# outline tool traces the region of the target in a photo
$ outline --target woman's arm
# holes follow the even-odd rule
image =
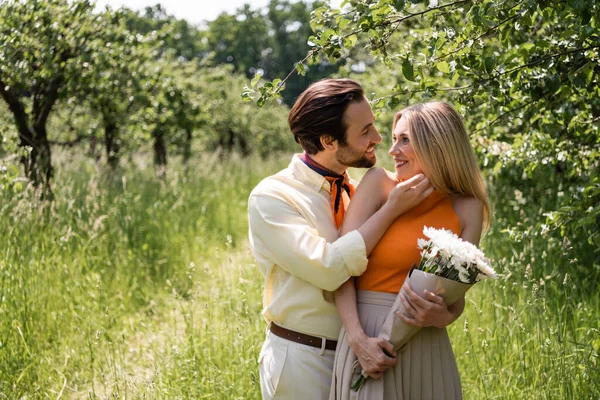
[[[368,171],[361,181],[349,205],[341,230],[341,236],[352,230],[357,230],[362,236],[365,242],[367,257],[369,255],[388,228],[399,216],[413,207],[432,193],[433,188],[422,173],[398,184],[392,174],[381,168],[375,168]]]
[[[406,310],[413,318],[407,317],[401,313],[396,313],[399,317],[409,324],[421,327],[434,326],[440,328],[446,327],[458,319],[464,310],[465,304],[465,300],[464,296],[448,307],[442,297],[436,295],[428,291],[424,292],[426,299],[421,298],[411,289],[409,283],[402,285],[406,295],[401,298]],[[452,204],[461,224],[461,231],[460,238],[478,246],[482,232],[483,214],[483,204],[476,198],[461,198],[453,198]]]
[[[348,340],[349,345],[357,356],[363,370],[372,378],[379,378],[381,372],[395,364],[396,360],[385,355],[382,348],[395,357],[393,346],[384,339],[367,337],[361,325],[358,316],[354,279],[350,279],[339,288],[335,294],[336,303]],[[364,229],[364,224],[370,217],[375,215],[385,202],[395,183],[385,170],[376,168],[368,171],[363,178],[352,199],[341,230],[342,235],[354,229]],[[367,246],[367,254],[371,252],[377,241]],[[375,225],[381,225],[381,221],[375,221]]]

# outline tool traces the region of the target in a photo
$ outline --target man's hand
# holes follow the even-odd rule
[[[434,189],[427,178],[422,174],[418,174],[407,180],[399,183],[392,189],[384,206],[385,207],[391,207],[398,216],[412,208],[432,193]]]
[[[376,379],[380,378],[385,370],[392,367],[396,364],[397,360],[396,354],[392,345],[387,340],[380,338],[374,338],[363,335],[355,340],[349,340],[350,346],[357,357],[360,364],[364,372],[370,377]],[[384,352],[384,349],[390,355],[394,357],[387,356]]]
[[[420,327],[428,327],[433,326],[439,328],[443,328],[452,323],[455,319],[454,314],[450,311],[443,298],[425,290],[425,295],[426,299],[422,298],[413,291],[406,281],[402,288],[401,300],[409,317],[405,316],[400,311],[395,314],[408,324]]]

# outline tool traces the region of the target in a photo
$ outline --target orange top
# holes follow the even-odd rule
[[[391,293],[398,293],[408,273],[413,265],[418,265],[421,258],[417,242],[419,238],[427,239],[423,233],[424,226],[432,227],[438,229],[444,228],[460,235],[460,221],[452,208],[452,199],[435,191],[418,205],[395,220],[370,254],[367,268],[365,272],[355,280],[357,290],[366,290]]]

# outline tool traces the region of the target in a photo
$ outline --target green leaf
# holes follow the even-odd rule
[[[377,17],[379,18],[374,18],[375,22],[379,22],[387,17],[387,15],[393,12],[393,8],[388,5],[384,5],[384,6],[378,8],[373,11],[372,14],[373,17]]]
[[[400,101],[397,97],[393,97],[386,103],[387,107],[393,110],[397,108],[400,103]]]
[[[348,48],[349,49],[355,46],[357,42],[358,39],[356,35],[353,34],[345,39],[344,42],[344,47]]]
[[[495,67],[495,59],[492,57],[485,57],[484,62],[484,68],[487,73],[490,74],[492,73]]]
[[[260,80],[262,75],[259,73],[257,73],[251,81],[251,87],[254,89]]]
[[[402,11],[404,9],[405,5],[405,1],[403,0],[394,0],[393,4],[394,8],[398,11]]]
[[[306,73],[306,69],[304,64],[300,62],[299,62],[295,64],[295,68],[298,74],[302,76],[304,76]]]
[[[551,94],[555,93],[559,90],[561,86],[561,82],[560,78],[556,75],[552,75],[546,79],[545,84]]]
[[[460,76],[458,72],[455,71],[453,75],[452,74],[451,82],[452,86],[455,86]]]
[[[368,32],[368,37],[373,40],[376,40],[380,38],[380,37],[379,33],[375,30],[374,29],[370,29]]]
[[[533,43],[529,42],[520,46],[520,50],[522,50],[522,53],[525,54],[529,54],[530,51],[535,48],[535,45]]]
[[[588,85],[591,83],[594,77],[594,73],[595,65],[597,65],[593,62],[589,62],[577,70],[577,74],[579,74],[585,81]]]
[[[410,81],[414,81],[414,70],[413,65],[410,59],[405,59],[402,64],[402,68],[403,74],[406,79]]]
[[[450,68],[449,64],[445,61],[441,61],[436,64],[436,66],[438,70],[444,73],[450,73]]]
[[[567,4],[572,8],[577,11],[581,11],[585,9],[586,5],[586,1],[584,0],[567,0]]]

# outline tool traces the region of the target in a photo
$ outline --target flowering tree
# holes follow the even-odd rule
[[[498,192],[509,189],[523,194],[525,201],[544,201],[534,224],[511,231],[517,235],[553,231],[565,237],[578,238],[576,246],[585,254],[584,248],[600,246],[600,180],[599,176],[600,156],[600,6],[597,1],[465,0],[449,1],[345,0],[340,11],[324,6],[313,13],[312,24],[316,34],[309,38],[312,48],[304,60],[299,60],[295,67],[297,73],[303,74],[305,64],[326,57],[333,61],[348,56],[353,48],[362,47],[371,53],[375,61],[346,60],[358,71],[365,71],[364,80],[373,79],[372,69],[382,70],[381,65],[387,66],[387,71],[379,76],[379,88],[373,85],[372,103],[379,107],[396,108],[411,101],[441,98],[452,101],[465,116],[481,159],[492,179]],[[253,85],[242,95],[262,103],[270,96],[277,95],[286,86],[285,79]]]

